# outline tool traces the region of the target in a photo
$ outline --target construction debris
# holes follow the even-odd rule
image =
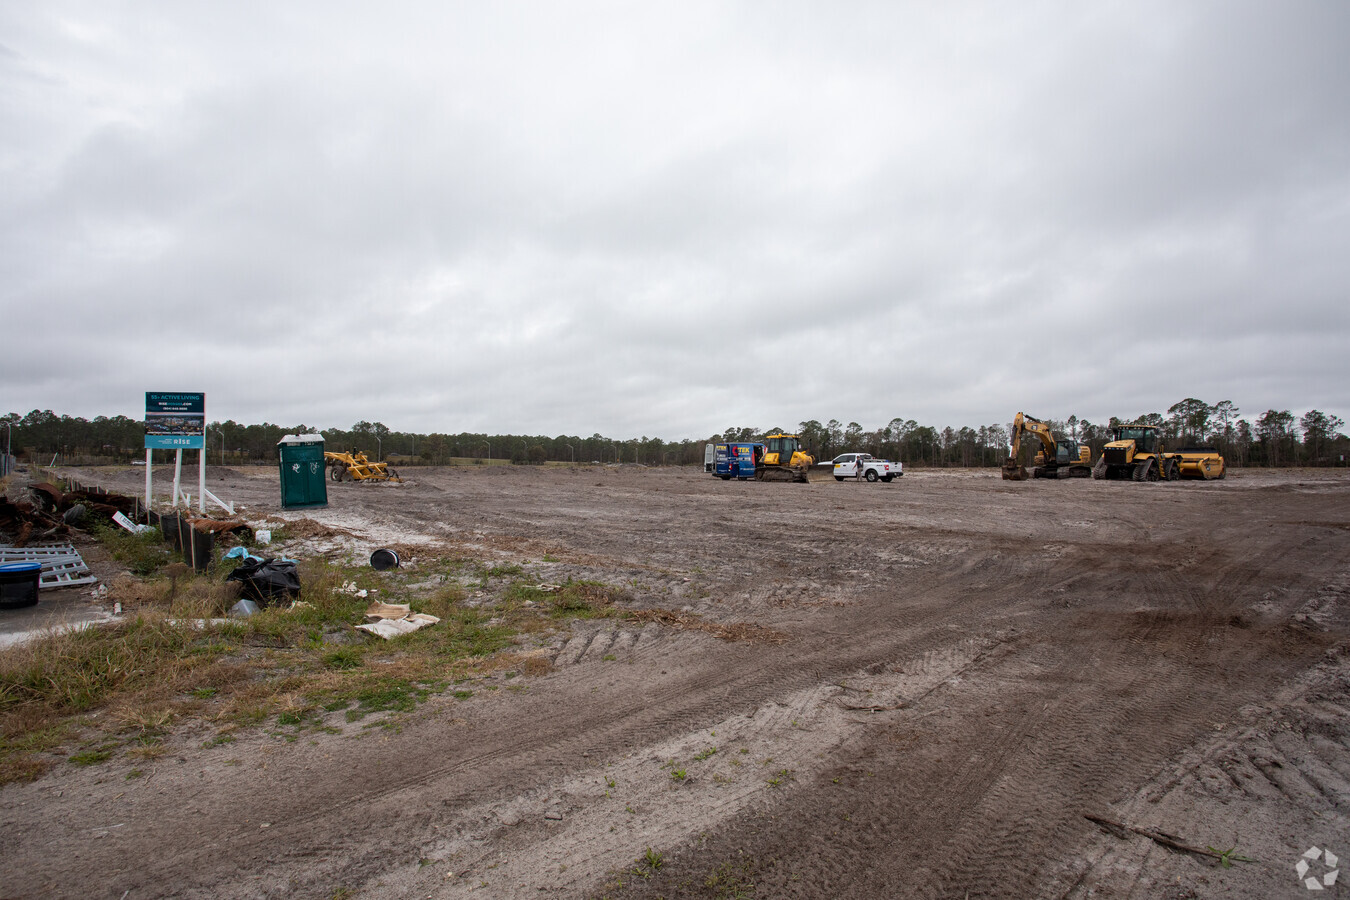
[[[0,564],[37,562],[41,564],[40,590],[51,589],[97,583],[98,579],[92,573],[72,544],[66,543],[51,543],[24,547],[0,544]]]
[[[300,594],[301,587],[296,563],[289,560],[268,559],[255,562],[248,559],[225,577],[227,582],[240,582],[245,597],[265,607],[272,606],[294,598]]]
[[[390,604],[376,601],[366,610],[366,619],[399,619],[407,617],[411,614],[410,604]]]
[[[376,601],[366,610],[366,618],[372,621],[354,627],[388,640],[440,622],[439,618],[428,614],[412,613],[409,604],[389,604]]]
[[[134,534],[140,534],[150,530],[150,526],[133,522],[118,510],[112,517],[113,521],[125,530]],[[82,506],[72,508],[72,513],[75,508],[83,510]]]
[[[387,640],[417,631],[424,627],[438,623],[440,618],[426,614],[411,614],[404,618],[398,619],[380,619],[374,622],[354,626],[359,630],[367,631]]]

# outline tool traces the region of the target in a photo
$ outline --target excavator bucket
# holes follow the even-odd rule
[[[1002,476],[1003,480],[1021,481],[1027,480],[1028,474],[1026,468],[1018,463],[1016,459],[1010,458],[1002,465]]]

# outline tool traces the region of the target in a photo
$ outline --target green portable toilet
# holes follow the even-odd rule
[[[279,458],[281,499],[283,508],[321,507],[327,505],[326,473],[323,436],[318,434],[285,435],[277,445]]]

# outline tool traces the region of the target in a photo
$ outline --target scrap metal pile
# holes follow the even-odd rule
[[[102,519],[110,519],[117,513],[135,516],[139,508],[136,499],[96,489],[80,489],[65,491],[50,483],[43,482],[27,486],[24,498],[14,500],[0,496],[0,533],[6,536],[14,547],[23,547],[34,542],[47,542],[69,534],[71,526],[82,527],[89,522],[91,513]]]

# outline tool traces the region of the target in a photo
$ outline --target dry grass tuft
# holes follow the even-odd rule
[[[707,622],[697,615],[662,609],[632,610],[631,617],[640,622],[657,622],[668,627],[704,632],[726,641],[777,644],[789,641],[789,636],[782,632],[752,623],[730,623],[726,624]]]
[[[551,660],[545,655],[540,654],[536,655],[532,655],[525,659],[522,669],[524,675],[530,677],[536,677],[546,675],[554,670],[554,666]]]

